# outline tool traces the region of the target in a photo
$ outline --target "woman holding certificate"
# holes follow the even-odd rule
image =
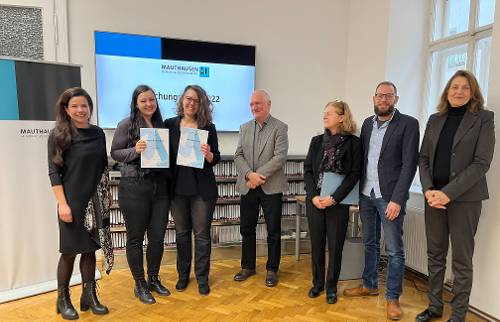
[[[326,298],[329,305],[337,302],[337,284],[340,273],[343,247],[349,218],[349,205],[340,203],[349,194],[359,180],[361,171],[361,147],[359,138],[353,135],[356,129],[348,104],[342,101],[328,102],[324,110],[323,116],[324,134],[316,136],[312,138],[304,165],[304,178],[307,196],[306,201],[306,211],[309,227],[312,251],[312,260],[313,286],[307,295],[312,298],[318,297],[325,288],[325,247],[326,239],[328,235],[328,249],[329,253],[328,266],[326,277]],[[324,182],[325,174],[330,172],[343,176],[343,179],[330,196],[319,196]]]
[[[166,296],[170,294],[169,290],[163,286],[159,278],[159,271],[164,249],[164,238],[168,219],[169,203],[169,195],[168,190],[170,173],[168,168],[141,168],[141,154],[145,152],[147,146],[146,141],[140,137],[141,128],[164,128],[163,121],[154,91],[148,86],[140,85],[133,91],[130,107],[130,116],[120,122],[116,129],[111,148],[111,157],[121,163],[121,177],[119,185],[119,205],[125,221],[127,234],[126,249],[127,260],[135,282],[134,294],[142,303],[151,304],[156,302],[151,292],[154,291],[161,295]],[[148,240],[146,253],[148,280],[146,283],[143,265],[143,245],[145,232]]]
[[[176,287],[177,291],[183,291],[188,287],[192,257],[192,232],[194,232],[195,246],[195,273],[198,284],[198,290],[201,295],[207,295],[210,291],[208,279],[210,265],[211,243],[211,223],[218,193],[213,168],[220,160],[216,128],[212,121],[211,101],[204,89],[196,85],[188,85],[177,102],[177,117],[165,120],[165,126],[170,130],[171,162],[173,170],[173,197],[171,209],[175,221],[177,253],[177,268],[179,277]],[[190,155],[193,161],[185,156]]]

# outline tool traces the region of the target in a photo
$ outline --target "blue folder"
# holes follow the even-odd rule
[[[320,194],[321,197],[331,196],[341,184],[345,177],[346,176],[331,172],[325,172],[323,177],[323,181]],[[359,201],[359,180],[354,187],[344,199],[339,204],[352,205],[357,205]]]

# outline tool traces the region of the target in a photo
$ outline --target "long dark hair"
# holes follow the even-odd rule
[[[144,127],[145,123],[144,119],[138,108],[137,100],[139,95],[144,92],[151,91],[155,96],[157,107],[156,111],[153,114],[151,120],[153,127],[158,128],[163,128],[163,119],[161,114],[159,105],[154,90],[150,86],[146,85],[138,85],[133,92],[130,105],[130,126],[128,134],[128,140],[130,145],[133,147],[140,137],[140,128]]]
[[[183,117],[184,115],[183,106],[183,102],[186,92],[191,89],[197,93],[199,99],[198,110],[196,114],[196,120],[199,128],[203,128],[207,125],[212,123],[212,103],[205,90],[201,86],[197,85],[187,85],[182,94],[179,98],[177,102],[177,107],[176,111],[178,116]]]
[[[78,134],[77,130],[71,121],[71,119],[66,110],[68,108],[68,104],[71,98],[81,96],[85,97],[89,106],[90,111],[89,118],[92,114],[93,110],[93,103],[89,94],[83,89],[79,87],[74,87],[65,90],[59,97],[55,107],[56,119],[55,127],[53,131],[55,147],[51,156],[52,160],[56,165],[60,166],[64,165],[63,154],[70,146],[74,137]]]

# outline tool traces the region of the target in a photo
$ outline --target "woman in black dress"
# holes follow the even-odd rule
[[[57,304],[57,313],[61,313],[64,319],[78,319],[78,315],[71,302],[69,292],[69,284],[76,255],[81,253],[80,268],[83,284],[83,291],[80,303],[83,312],[90,307],[95,314],[108,314],[108,308],[100,304],[96,296],[95,288],[96,250],[101,248],[84,226],[84,220],[88,203],[94,194],[107,164],[105,133],[98,127],[88,123],[93,110],[92,100],[85,90],[76,87],[68,89],[60,96],[56,106],[56,122],[55,127],[50,133],[48,141],[48,155],[49,175],[53,191],[57,201],[60,238],[60,257],[57,270],[58,293]]]
[[[177,102],[177,116],[166,120],[164,125],[170,129],[171,161],[174,172],[174,197],[172,201],[172,214],[175,221],[177,253],[177,268],[179,277],[176,287],[176,291],[184,291],[187,287],[189,280],[192,257],[192,234],[194,231],[195,247],[195,272],[198,284],[198,290],[201,295],[207,295],[210,291],[208,279],[210,265],[211,243],[210,230],[218,192],[213,170],[213,166],[219,162],[220,158],[216,128],[212,121],[211,101],[204,89],[196,85],[188,85]],[[208,131],[208,144],[201,144],[201,152],[204,158],[204,165],[202,169],[175,165],[178,151],[181,128],[194,128]]]
[[[349,206],[340,203],[349,193],[359,180],[361,172],[361,147],[359,138],[353,135],[356,129],[348,104],[342,101],[333,101],[326,105],[323,116],[324,134],[316,136],[312,138],[304,165],[304,179],[307,196],[306,211],[311,239],[313,286],[307,295],[312,298],[318,297],[325,288],[325,243],[328,236],[328,270],[326,276],[326,295],[327,303],[334,304],[337,300],[337,285],[340,273],[343,247],[349,218]],[[325,171],[344,175],[344,179],[331,196],[319,197]]]
[[[170,295],[169,291],[161,282],[159,278],[159,271],[164,249],[164,239],[168,219],[169,203],[169,169],[155,169],[141,168],[141,154],[146,148],[146,141],[140,138],[140,128],[164,128],[163,121],[154,91],[149,86],[139,85],[132,94],[130,116],[119,123],[114,134],[111,150],[111,157],[121,163],[121,177],[119,185],[119,204],[125,220],[127,236],[126,247],[127,260],[135,282],[134,294],[142,302],[146,304],[152,304],[156,302],[150,291],[154,291],[161,295],[166,296]],[[146,253],[148,280],[146,283],[143,265],[143,245],[145,233],[147,233],[147,248]]]

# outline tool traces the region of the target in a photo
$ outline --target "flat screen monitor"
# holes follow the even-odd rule
[[[249,106],[249,100],[255,85],[255,46],[208,42],[109,32],[95,31],[95,51],[97,94],[98,124],[103,128],[115,128],[119,121],[130,115],[130,102],[133,90],[140,84],[146,84],[154,89],[163,118],[176,116],[176,103],[186,85],[198,85],[204,88],[212,101],[214,121],[218,131],[234,132],[239,130],[239,125],[252,118]]]

